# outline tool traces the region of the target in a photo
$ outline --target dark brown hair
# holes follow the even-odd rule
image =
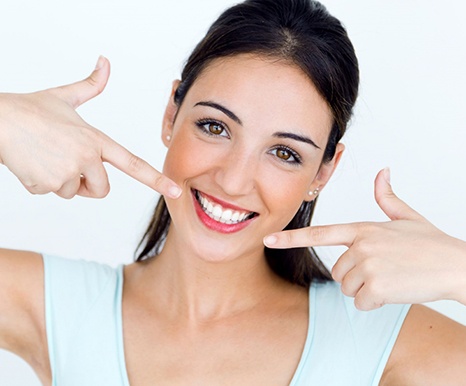
[[[247,0],[224,11],[213,24],[191,54],[182,71],[181,82],[175,93],[174,99],[177,106],[181,106],[188,91],[202,72],[213,60],[243,54],[255,54],[267,58],[283,60],[300,68],[311,80],[319,93],[327,103],[333,115],[333,123],[323,157],[322,163],[328,162],[334,158],[337,144],[345,132],[358,94],[359,74],[357,59],[352,45],[342,24],[325,9],[319,2],[311,0]],[[298,248],[281,250],[265,248],[265,256],[270,267],[280,276],[293,283],[308,287],[312,280],[331,280],[331,276],[312,248]],[[164,200],[161,196],[149,226],[139,245],[137,262],[160,254],[171,220]],[[309,226],[316,203],[315,199],[311,202],[304,202],[292,220],[284,229],[295,229]]]

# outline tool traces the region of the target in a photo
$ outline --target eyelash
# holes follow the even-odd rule
[[[195,123],[198,128],[206,135],[213,137],[222,136],[221,134],[215,134],[209,131],[205,126],[210,124],[217,125],[226,133],[228,138],[230,137],[226,126],[223,122],[219,121],[209,118],[204,118],[196,121]],[[282,162],[286,164],[297,165],[295,166],[302,164],[302,159],[300,155],[296,151],[289,147],[284,145],[278,145],[271,149],[271,151],[276,151],[281,150],[289,153],[294,159],[290,161],[282,159],[276,155],[275,156]]]
[[[287,164],[298,165],[302,164],[302,159],[301,157],[296,151],[289,147],[284,145],[281,145],[277,146],[270,150],[275,151],[280,150],[288,152],[293,158],[294,159],[290,161],[288,160],[284,160],[277,156],[277,157],[280,161],[285,163]]]
[[[196,126],[205,134],[214,137],[219,136],[223,136],[220,134],[215,134],[209,131],[205,126],[210,124],[217,125],[226,133],[229,138],[229,134],[225,124],[223,122],[212,119],[203,118],[205,119],[200,119],[196,121]]]

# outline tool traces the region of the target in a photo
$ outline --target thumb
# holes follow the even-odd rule
[[[100,56],[93,72],[86,79],[67,85],[48,90],[55,93],[61,98],[75,109],[84,103],[98,95],[103,91],[108,81],[110,73],[110,64],[107,58]]]
[[[403,219],[408,220],[417,220],[424,219],[421,215],[396,196],[392,189],[390,182],[390,168],[386,168],[378,172],[375,181],[374,192],[376,201],[385,214],[392,220],[399,220]]]

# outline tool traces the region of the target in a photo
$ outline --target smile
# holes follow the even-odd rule
[[[209,229],[218,232],[228,234],[240,231],[248,226],[252,221],[260,215],[258,213],[246,210],[214,198],[196,190],[191,190],[196,213],[201,222]]]
[[[228,225],[233,224],[237,224],[248,220],[256,216],[256,212],[250,212],[238,210],[231,208],[227,208],[223,207],[220,203],[213,201],[195,189],[194,194],[205,214],[216,221]]]

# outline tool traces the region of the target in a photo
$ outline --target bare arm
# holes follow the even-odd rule
[[[391,386],[408,385],[412,386],[441,385],[455,386],[464,384],[466,377],[466,327],[424,306],[418,305],[413,305],[405,321],[386,367],[380,383],[381,386]]]
[[[77,195],[95,198],[104,197],[109,191],[109,182],[103,163],[107,162],[140,182],[165,195],[176,199],[181,193],[181,189],[172,181],[151,166],[100,131],[86,123],[75,111],[77,107],[101,93],[105,88],[110,72],[110,63],[101,56],[95,70],[88,78],[72,84],[28,94],[0,94],[0,164],[4,164],[19,180],[30,193],[37,194],[54,193],[64,198],[71,198]],[[41,256],[35,253],[0,249],[0,347],[20,356],[32,366],[44,384],[50,384],[51,374],[48,356],[45,327],[43,263]]]
[[[50,384],[51,376],[46,337],[45,318],[43,266],[42,257],[38,254],[30,252],[0,249],[0,348],[7,350],[18,355],[30,364],[44,384]]]
[[[346,295],[354,297],[356,307],[363,310],[371,310],[389,303],[419,303],[444,299],[453,299],[466,305],[466,243],[442,232],[397,197],[392,190],[388,179],[380,172],[375,183],[376,200],[391,221],[383,223],[358,223],[311,227],[274,234],[270,247],[281,248],[327,245],[344,245],[349,247],[332,269],[333,278],[342,283],[342,290]],[[466,378],[466,327],[422,305],[414,304],[408,313],[384,372],[380,385],[388,386],[464,385]]]

